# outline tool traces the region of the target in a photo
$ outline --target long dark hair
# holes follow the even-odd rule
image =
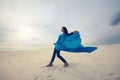
[[[68,35],[68,31],[66,27],[62,27],[63,31],[63,33]]]

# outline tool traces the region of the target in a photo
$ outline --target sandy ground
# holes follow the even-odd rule
[[[61,55],[68,61],[70,65],[64,69],[63,64],[57,57],[56,59],[53,67],[45,67],[49,62],[52,55],[53,48],[49,48],[36,50],[24,51],[1,51],[0,54],[0,80],[120,80],[120,44],[116,44],[118,45],[108,45],[98,46],[98,50],[97,50],[91,54],[81,53],[80,54],[65,52],[61,52]]]

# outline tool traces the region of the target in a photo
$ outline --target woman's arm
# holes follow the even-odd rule
[[[59,44],[64,41],[64,36],[63,35],[59,35],[58,39],[57,40],[55,44],[54,42],[54,45],[58,43]]]
[[[80,32],[76,30],[74,31],[72,32],[75,33]]]
[[[76,30],[68,34],[69,36],[73,34],[79,32]]]

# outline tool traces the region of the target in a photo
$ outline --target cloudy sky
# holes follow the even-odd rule
[[[120,43],[120,4],[119,6],[120,0],[0,0],[0,44],[14,44],[18,45],[25,44],[37,45],[46,44],[50,44],[54,43],[54,42],[60,33],[61,33],[60,30],[62,26],[66,26],[69,31],[79,30],[84,44],[115,44]]]

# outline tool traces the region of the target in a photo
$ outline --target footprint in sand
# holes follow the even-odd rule
[[[11,62],[8,62],[8,64],[11,64]]]
[[[98,71],[93,71],[94,74],[98,74]]]
[[[76,63],[71,63],[70,66],[80,66]]]
[[[39,80],[39,76],[37,76],[33,78],[35,79],[33,80]]]
[[[35,73],[33,76],[33,80],[40,80],[39,75],[38,77]]]
[[[110,80],[108,79],[103,79],[106,80]]]
[[[114,80],[120,80],[120,77],[114,73],[109,73],[109,76],[113,77]]]
[[[47,75],[46,78],[48,80],[55,80],[55,78],[51,75]]]
[[[98,64],[98,66],[104,67],[104,65],[102,64]]]
[[[120,77],[115,77],[114,79],[116,80],[120,80]]]
[[[92,72],[98,75],[99,75],[101,74],[97,71],[94,71]]]
[[[92,72],[100,77],[103,77],[103,75],[97,71],[94,71]]]
[[[114,73],[110,73],[108,74],[113,77],[117,74]]]
[[[30,64],[34,64],[34,62],[30,62]]]
[[[0,75],[0,80],[5,80],[5,77],[2,76],[4,75]]]
[[[63,68],[59,68],[58,71],[63,72],[67,72],[67,70]]]
[[[68,67],[66,68],[72,68],[70,67],[75,68],[79,68],[79,66],[80,68],[79,63],[70,63]]]
[[[46,70],[49,71],[53,71],[59,68],[55,67],[57,66],[53,66],[51,67],[47,67]]]

